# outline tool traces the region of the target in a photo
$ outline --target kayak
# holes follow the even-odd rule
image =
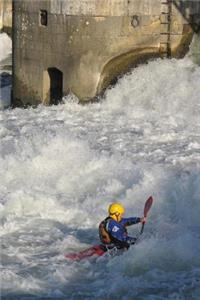
[[[105,246],[102,244],[98,244],[100,245],[94,245],[86,249],[79,252],[74,252],[66,254],[65,253],[65,258],[75,261],[77,261],[91,257],[98,257],[102,256],[106,253],[108,252],[111,255],[121,254],[123,252],[128,249],[117,249],[116,247],[109,249]],[[144,207],[144,216],[147,217],[147,215],[152,205],[153,201],[153,197],[151,195],[147,200]],[[143,222],[141,231],[140,233],[136,240],[138,240],[139,236],[143,233],[144,227],[145,224]]]
[[[72,260],[80,260],[94,256],[100,256],[104,255],[107,251],[104,249],[103,245],[99,244],[101,245],[95,245],[91,247],[90,247],[85,250],[78,252],[71,253],[67,254],[65,254],[65,257]]]

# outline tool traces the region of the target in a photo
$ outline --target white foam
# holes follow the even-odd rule
[[[64,105],[23,110],[17,109],[0,112],[0,154],[1,235],[3,239],[3,254],[9,253],[3,262],[3,272],[13,271],[4,277],[5,295],[9,292],[20,295],[22,291],[40,296],[47,294],[69,299],[94,297],[98,299],[124,298],[129,299],[140,297],[144,299],[177,299],[189,295],[191,299],[199,294],[197,278],[200,266],[199,255],[199,225],[200,203],[199,199],[200,165],[200,155],[199,151],[200,139],[199,111],[200,107],[200,68],[187,58],[182,60],[158,60],[139,67],[121,79],[115,87],[107,91],[105,98],[101,102],[84,106],[78,105],[72,96],[66,97]],[[94,263],[87,261],[73,263],[64,259],[63,253],[85,248],[94,243],[98,243],[98,224],[107,214],[107,206],[112,201],[121,201],[127,209],[126,215],[141,216],[146,198],[152,194],[155,199],[141,243],[120,257],[99,259]],[[26,289],[27,278],[31,278],[33,285]],[[139,228],[135,226],[129,230],[133,234],[138,233]]]
[[[10,53],[11,55],[12,47],[12,42],[9,36],[5,33],[1,33],[0,36],[0,61],[1,61],[6,58]]]

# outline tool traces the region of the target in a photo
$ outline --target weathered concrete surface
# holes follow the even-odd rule
[[[200,65],[200,32],[196,34],[195,34],[193,38],[192,43],[190,47],[190,56],[191,58],[194,62],[195,63],[199,65]]]
[[[12,0],[0,0],[0,31],[3,31],[11,35],[12,25]]]
[[[194,1],[176,1],[172,4],[164,0],[64,0],[19,0],[14,3],[14,25],[13,36],[14,48],[13,65],[14,75],[13,98],[14,104],[19,103],[27,104],[50,103],[58,103],[53,98],[59,89],[62,89],[62,95],[72,92],[78,96],[81,101],[87,101],[97,96],[111,83],[115,81],[117,77],[125,72],[131,67],[150,58],[162,56],[182,57],[188,50],[194,31],[194,26],[198,27],[200,12],[200,2]],[[39,24],[41,9],[47,13],[47,26]]]

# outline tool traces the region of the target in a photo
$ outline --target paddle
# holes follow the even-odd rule
[[[153,198],[151,195],[146,201],[144,208],[144,217],[146,218],[149,211],[153,203]],[[140,235],[143,233],[145,222],[143,222],[142,225],[141,232],[140,230]]]

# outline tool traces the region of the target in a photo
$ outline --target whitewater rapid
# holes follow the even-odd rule
[[[0,112],[0,196],[1,274],[1,287],[2,299],[60,299],[121,299],[125,300],[200,299],[200,291],[200,133],[200,67],[194,64],[189,57],[181,60],[156,60],[137,68],[119,80],[116,86],[108,90],[101,102],[81,106],[73,95],[66,97],[63,104],[57,106],[45,107],[41,105],[36,108],[5,110]],[[121,256],[92,259],[79,262],[72,262],[64,258],[64,254],[73,251],[78,251],[98,242],[98,223],[107,216],[107,207],[113,201],[120,201],[126,207],[126,216],[142,216],[144,202],[150,194],[155,198],[142,238],[139,243]],[[138,234],[141,225],[135,225],[129,229],[130,236]]]

